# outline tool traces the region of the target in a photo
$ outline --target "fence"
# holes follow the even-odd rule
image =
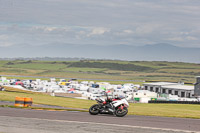
[[[168,104],[166,103],[170,104],[168,103],[175,104],[199,104],[200,106],[200,101],[162,101],[156,100],[158,101],[150,101],[147,103],[159,103],[157,104],[161,103],[165,103]]]

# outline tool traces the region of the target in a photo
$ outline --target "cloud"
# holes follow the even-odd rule
[[[1,42],[0,40],[0,47],[7,47],[15,45],[14,44],[10,42]]]
[[[123,29],[123,33],[131,34],[134,33],[132,30],[126,30],[128,29],[124,30]]]
[[[7,40],[9,38],[8,35],[0,35],[0,40]]]
[[[12,37],[10,34],[10,36],[8,35],[2,34],[4,35],[0,35],[0,47],[6,47],[14,45],[15,44],[11,41]]]
[[[10,39],[11,37],[7,35],[0,35],[0,47],[6,47],[14,45],[14,43],[10,42]]]
[[[191,33],[187,32],[180,32],[180,35],[189,35]]]
[[[173,41],[177,41],[181,42],[184,41],[184,38],[180,37],[174,37],[172,38],[168,38],[168,40]]]
[[[191,40],[198,40],[198,38],[191,36],[187,36],[186,39],[190,41]]]
[[[9,36],[9,39],[1,39],[1,43],[3,41],[14,45],[25,44],[35,45],[40,44],[49,44],[54,42],[78,44],[98,44],[111,45],[120,43],[120,42],[131,45],[145,45],[160,42],[167,43],[171,43],[174,45],[180,45],[185,46],[188,44],[193,44],[193,46],[199,47],[198,40],[200,37],[200,13],[200,1],[198,0],[151,0],[152,1],[146,0],[103,0],[100,2],[97,0],[75,0],[71,1],[67,0],[43,0],[39,1],[29,0],[20,0],[17,2],[11,0],[7,1],[0,1],[0,35]]]
[[[168,40],[173,41],[177,41],[181,42],[186,41],[194,41],[198,40],[198,38],[191,36],[188,36],[184,37],[178,37],[168,38]]]
[[[88,37],[96,35],[102,35],[107,32],[110,32],[110,29],[102,27],[97,27],[93,28],[91,32],[88,34],[87,35]]]

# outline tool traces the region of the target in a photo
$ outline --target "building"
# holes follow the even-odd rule
[[[181,97],[190,98],[194,96],[194,86],[185,85],[177,84],[175,85],[166,85],[162,86],[162,93],[166,94],[177,95],[179,97]]]
[[[180,97],[182,97],[189,98],[194,96],[194,86],[185,85],[178,83],[162,82],[157,82],[153,83],[144,83],[143,86],[144,84],[144,89],[147,90],[152,91],[150,92],[155,92],[159,94],[167,94],[176,95]]]
[[[155,82],[153,83],[144,83],[143,85],[145,90],[148,90],[152,92],[161,93],[165,93],[165,90],[162,89],[162,86],[169,85],[177,85],[177,83],[163,82]]]
[[[194,92],[194,96],[196,97],[200,97],[200,76],[197,76],[196,79],[195,87]]]

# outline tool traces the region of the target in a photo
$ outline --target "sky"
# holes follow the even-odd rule
[[[92,44],[97,45],[116,45],[121,44],[139,46],[161,43],[166,43],[181,47],[196,47],[200,48],[200,0],[0,0],[0,47],[8,47],[28,45],[50,45],[59,43],[69,45],[69,44],[80,45]]]

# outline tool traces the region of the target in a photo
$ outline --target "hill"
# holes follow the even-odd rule
[[[119,60],[138,61],[166,61],[177,62],[175,61],[181,62],[200,63],[200,53],[199,55],[200,48],[188,48],[178,47],[168,44],[161,44],[149,45],[141,46],[119,45],[83,45],[65,44],[61,44],[57,43],[55,44],[35,46],[30,45],[16,46],[4,47],[0,47],[1,50],[0,55],[2,57],[13,57],[11,58],[18,57],[72,57],[82,58],[99,59],[110,59],[115,60],[115,59]]]
[[[151,62],[145,61],[118,61],[104,60],[100,61],[94,60],[69,61],[36,61],[31,60],[27,61],[21,60],[16,60],[14,61],[0,61],[0,75],[11,75],[34,76],[47,77],[70,78],[74,78],[86,80],[101,80],[105,81],[114,80],[135,80],[158,81],[170,81],[175,82],[182,81],[191,83],[195,83],[195,76],[200,76],[200,65],[192,63],[170,62],[165,62],[155,61]]]

